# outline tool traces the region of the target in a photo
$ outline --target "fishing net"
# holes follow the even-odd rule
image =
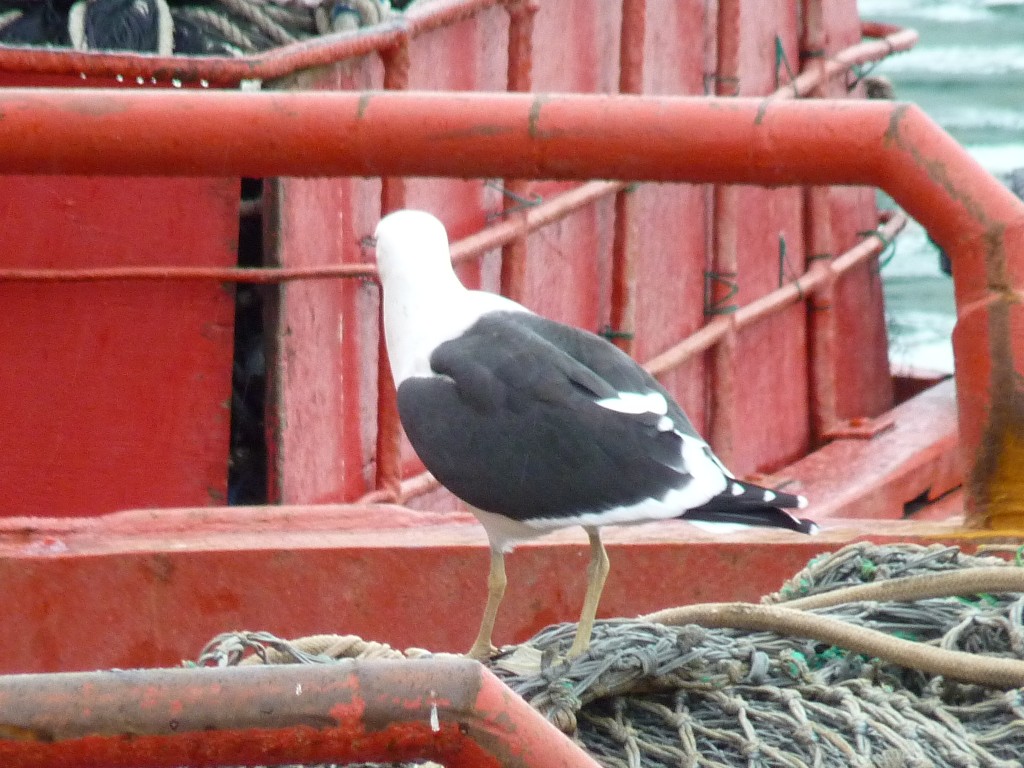
[[[390,20],[416,0],[0,0],[0,44],[69,47],[79,50],[104,50],[189,55],[244,56],[320,36],[351,31]]]
[[[758,606],[690,606],[637,619],[597,622],[589,652],[571,662],[563,661],[576,629],[571,623],[549,627],[526,643],[506,649],[488,663],[496,675],[606,766],[1021,766],[1024,755],[1024,692],[1019,660],[1024,658],[1024,570],[995,557],[968,556],[955,547],[857,544],[817,558]],[[388,646],[351,637],[325,636],[286,641],[264,633],[233,633],[216,637],[202,652],[200,664],[327,662],[339,658],[396,658],[404,655]]]

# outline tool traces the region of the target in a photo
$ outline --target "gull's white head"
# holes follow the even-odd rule
[[[409,279],[428,279],[433,276],[453,274],[447,233],[442,223],[434,216],[426,212],[415,210],[400,210],[389,214],[380,220],[375,231],[377,265],[381,281],[385,285],[396,280]]]

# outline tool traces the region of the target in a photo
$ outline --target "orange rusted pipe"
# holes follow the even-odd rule
[[[508,58],[506,85],[508,91],[526,93],[532,91],[534,17],[539,10],[538,0],[526,0],[509,7]],[[519,234],[502,247],[500,285],[502,294],[520,302],[526,291],[527,257],[527,234],[521,226]],[[524,217],[521,200],[528,195],[530,180],[505,178],[503,182],[503,212],[505,217],[522,221]]]
[[[0,282],[96,282],[126,280],[153,280],[160,281],[183,280],[217,281],[230,283],[275,284],[289,281],[343,278],[376,279],[376,266],[371,263],[348,263],[310,267],[264,268],[151,266],[134,266],[36,269],[0,268]],[[527,235],[575,211],[622,190],[626,184],[619,182],[593,181],[549,197],[528,210],[525,216],[495,223],[451,244],[452,258],[455,263],[468,262]]]
[[[149,768],[367,761],[397,762],[428,757],[449,766],[552,766],[594,768],[598,764],[478,663],[457,657],[403,661],[352,661],[329,665],[180,669],[0,676],[0,763],[6,768],[23,768],[60,765]]]
[[[382,332],[378,336],[378,354],[377,358],[378,378],[376,411],[377,425],[375,451],[375,487],[387,495],[388,499],[397,499],[402,477],[401,442],[401,428],[397,400],[397,394],[388,360],[385,336]],[[388,91],[403,91],[408,89],[410,72],[409,36],[402,36],[396,45],[381,56],[384,67],[383,86]],[[383,174],[381,181],[381,216],[406,207],[407,187],[406,179],[396,175]],[[378,327],[383,328],[383,300],[378,305]]]
[[[834,281],[817,291],[808,304],[807,318],[810,408],[810,446],[815,449],[826,441],[826,435],[838,423],[838,399],[836,378],[841,369],[837,366],[839,346],[837,342],[838,320],[835,304],[837,296]],[[832,84],[823,74],[827,68],[829,39],[826,33],[823,0],[802,0],[803,29],[800,40],[802,68],[801,77],[814,77],[817,82],[809,94],[821,99],[830,96]],[[805,262],[809,265],[815,261],[830,261],[835,258],[829,187],[806,187],[803,192]]]
[[[88,83],[91,79],[110,80],[118,78],[128,86],[147,85],[195,84],[205,87],[234,87],[244,80],[270,81],[317,67],[329,66],[344,60],[387,50],[402,41],[473,16],[500,4],[506,5],[510,14],[516,14],[519,0],[436,0],[426,4],[414,4],[401,16],[379,25],[351,33],[310,39],[249,56],[235,57],[201,56],[161,56],[127,53],[7,46],[0,47],[0,72],[11,73],[80,77]],[[916,42],[917,32],[892,25],[864,22],[861,30],[865,37],[884,39],[861,42],[840,53],[832,60],[837,68],[879,59],[894,51],[905,50]]]
[[[719,183],[875,185],[885,190],[925,227],[952,258],[959,320],[954,336],[962,441],[970,467],[969,506],[998,525],[1017,524],[1024,512],[1024,401],[1018,379],[1024,368],[1024,206],[917,107],[902,103],[580,95],[379,93],[322,93],[148,92],[14,89],[0,92],[0,172],[264,176],[279,175],[413,175],[581,179],[598,178]]]
[[[368,175],[417,175],[500,176],[514,173],[524,178],[618,178],[638,180],[776,184],[807,183],[877,183],[897,174],[890,161],[917,166],[904,147],[891,146],[907,129],[941,142],[954,163],[967,154],[916,108],[907,104],[830,101],[787,103],[748,99],[717,100],[693,97],[392,92],[218,92],[60,89],[0,89],[1,171],[8,173],[47,173],[145,175]],[[926,186],[931,199],[944,196],[938,179]]]

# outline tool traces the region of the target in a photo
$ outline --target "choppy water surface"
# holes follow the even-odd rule
[[[910,52],[892,56],[874,70],[894,81],[899,99],[915,102],[971,152],[980,163],[1003,180],[1012,169],[1024,166],[1024,4],[976,0],[859,0],[858,7],[862,18],[912,27],[920,32],[920,43]],[[949,339],[955,317],[951,279],[939,270],[937,252],[921,228],[913,222],[898,240],[895,256],[883,269],[890,342],[890,359],[896,369],[909,366],[951,372],[954,363]]]

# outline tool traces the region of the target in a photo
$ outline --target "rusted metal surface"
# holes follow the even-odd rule
[[[32,515],[45,508],[53,515],[95,515],[139,505],[226,504],[226,474],[234,310],[233,291],[216,283],[103,283],[82,285],[0,283],[0,299],[7,310],[0,321],[0,432],[7,448],[0,453],[0,487],[6,492],[0,515]],[[9,176],[0,178],[0,216],[6,236],[2,259],[7,270],[43,273],[58,267],[91,274],[99,268],[128,273],[154,263],[220,271],[237,261],[238,180],[229,178],[153,179],[67,178]]]
[[[699,331],[660,355],[646,362],[645,366],[653,375],[660,375],[688,359],[720,342],[730,328],[741,328],[765,318],[782,307],[793,305],[827,287],[829,283],[850,270],[877,256],[884,247],[885,239],[895,236],[906,224],[906,217],[898,214],[881,226],[877,239],[869,236],[856,246],[832,261],[814,265],[810,271],[753,302],[738,309],[729,316],[712,320]]]
[[[738,306],[733,297],[738,291],[738,232],[741,188],[734,186],[716,185],[712,192],[713,230],[711,241],[710,268],[704,275],[705,312],[707,323],[701,330],[716,322],[722,330],[710,355],[709,412],[707,435],[718,456],[730,467],[735,461],[734,442],[736,418],[736,399],[735,374],[737,359],[737,338],[734,324],[727,322],[727,314]],[[741,3],[737,0],[724,0],[718,4],[717,32],[717,65],[715,73],[714,93],[719,96],[741,96],[740,62],[741,38]],[[747,95],[758,95],[748,87]]]
[[[393,496],[397,495],[403,472],[401,454],[401,429],[397,401],[397,395],[389,364],[384,336],[381,332],[378,336],[377,350],[376,447],[374,454],[375,487]],[[410,39],[402,38],[396,47],[388,51],[384,57],[383,87],[388,90],[405,91],[410,87]],[[408,196],[407,180],[399,176],[388,175],[381,178],[381,192],[380,211],[383,215],[406,207]],[[296,393],[297,407],[305,411],[316,410],[315,406],[300,388]],[[290,474],[300,476],[308,471],[308,464],[298,462],[289,467]],[[378,327],[383,327],[383,302],[379,302]],[[288,500],[298,497],[310,498],[309,494],[297,494],[290,492],[283,497]],[[355,373],[342,367],[340,374],[350,379]],[[333,420],[324,423],[328,430],[336,426],[338,421]],[[305,345],[306,338],[297,338],[296,346]],[[358,409],[349,408],[348,413],[357,413]],[[351,459],[350,452],[346,452],[346,461]],[[343,412],[339,418],[346,418]]]
[[[918,108],[910,104],[820,100],[786,101],[738,98],[723,101],[686,97],[432,93],[110,91],[7,89],[0,96],[5,116],[0,133],[8,148],[0,161],[4,173],[101,173],[123,175],[373,175],[378,174],[488,176],[505,169],[521,177],[583,179],[599,176],[656,181],[728,182],[769,185],[798,183],[877,184],[900,195],[914,212],[932,205],[971,221],[960,200],[951,199],[944,181],[960,193],[994,197],[986,220],[1013,216],[1012,196]],[[933,212],[934,233],[948,240],[954,224]],[[946,168],[948,178],[935,178],[928,173],[937,162]],[[965,280],[961,294],[979,290],[979,279]],[[907,176],[923,183],[916,195]],[[640,142],[644,153],[627,152]]]
[[[887,412],[876,418],[864,417],[858,417],[851,419],[833,422],[833,426],[823,434],[829,440],[848,438],[870,439],[885,431],[893,428],[895,424],[895,419],[892,412]]]
[[[838,420],[837,388],[835,364],[839,349],[836,337],[836,300],[833,280],[829,280],[808,302],[809,405],[810,413],[810,447],[817,447],[825,441],[825,431]],[[803,26],[800,42],[801,76],[816,76],[816,83],[810,95],[820,98],[831,96],[831,82],[824,77],[829,41],[825,26],[825,11],[822,0],[802,0]],[[803,192],[804,233],[807,263],[831,260],[835,254],[829,201],[832,191],[827,187],[806,187]]]
[[[145,670],[0,677],[0,761],[8,768],[31,768],[58,765],[113,768],[160,768],[365,761],[393,762],[429,758],[455,768],[462,766],[595,768],[596,762],[476,662],[457,657],[406,661],[351,661],[329,666]]]
[[[902,519],[911,502],[922,498],[937,499],[961,484],[964,478],[958,452],[957,405],[954,381],[945,381],[896,407],[880,420],[868,420],[845,431],[839,429],[828,445],[785,468],[784,474],[798,483],[802,493],[813,499],[813,517],[819,520],[840,517]],[[960,522],[963,516],[957,512],[955,519]]]
[[[48,85],[60,85],[69,77],[115,85],[121,81],[132,87],[140,77],[145,85],[170,85],[173,81],[210,87],[233,87],[246,80],[271,81],[311,69],[391,48],[404,38],[415,37],[500,4],[508,5],[513,12],[519,0],[439,0],[430,4],[414,6],[402,17],[371,29],[320,38],[281,47],[258,55],[239,57],[165,57],[149,55],[4,46],[0,51],[0,77],[7,84],[24,84],[26,77]],[[866,37],[887,37],[887,41],[867,43],[855,54],[859,57],[879,57],[899,47],[913,31],[870,22],[863,25]]]
[[[615,198],[613,239],[611,253],[611,278],[609,318],[607,326],[603,331],[607,338],[628,354],[633,354],[636,323],[637,279],[636,270],[637,252],[640,247],[636,221],[636,205],[634,192],[627,188],[618,192]],[[619,46],[619,80],[618,89],[619,93],[638,94],[643,92],[644,83],[645,44],[647,21],[647,0],[623,0]]]
[[[341,506],[149,510],[79,520],[13,519],[0,524],[0,583],[5,584],[4,613],[18,620],[0,623],[0,671],[19,672],[171,665],[195,656],[208,639],[228,628],[265,629],[289,638],[333,630],[393,644],[459,651],[471,643],[486,591],[487,550],[485,534],[469,513],[418,512],[394,505]],[[733,599],[754,600],[777,587],[814,556],[865,536],[918,541],[933,535],[961,542],[952,527],[905,526],[894,520],[873,520],[867,532],[863,521],[826,518],[822,536],[806,537],[764,530],[726,537],[715,537],[679,521],[605,530],[612,567],[599,617],[629,616],[674,605]],[[509,588],[494,638],[500,643],[525,640],[545,625],[574,618],[585,588],[586,538],[579,529],[558,532],[520,547],[508,558]],[[930,451],[928,419],[935,420],[935,403],[924,402],[915,428],[902,433],[903,453],[877,441],[851,441],[836,458],[867,468],[880,455],[891,478],[907,472],[916,455]],[[790,486],[823,494],[821,510],[829,513],[829,501],[878,496],[877,487],[855,487],[848,476],[820,473],[820,467],[795,465]],[[942,420],[950,426],[955,416],[947,390],[948,406]],[[904,500],[890,494],[900,510]]]
[[[274,284],[297,280],[320,280],[328,278],[370,278],[375,272],[373,265],[351,264],[338,264],[310,267],[276,268],[250,268],[195,266],[100,266],[89,268],[0,268],[0,282],[66,283],[146,280],[159,281],[202,281],[251,284]]]
[[[531,0],[510,8],[508,37],[507,91],[528,93],[532,87],[534,17],[539,10],[539,2]],[[502,294],[521,302],[525,291],[527,259],[527,232],[522,232],[502,247],[500,284]],[[530,181],[505,178],[502,183],[504,216],[519,219],[524,218],[525,200],[529,200]]]

